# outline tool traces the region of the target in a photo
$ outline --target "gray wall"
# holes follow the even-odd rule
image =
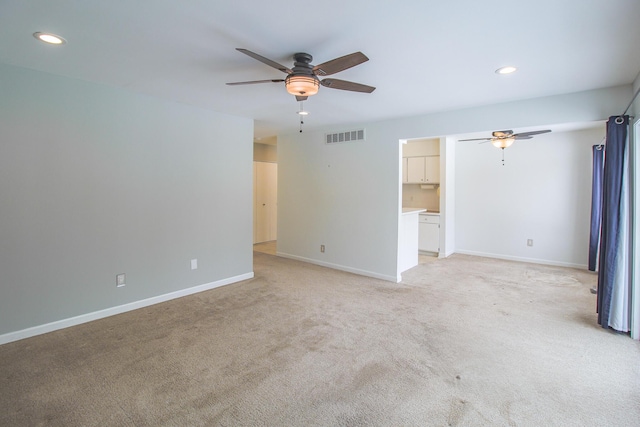
[[[252,272],[252,189],[253,125],[251,120],[224,115],[112,88],[0,64],[0,263],[0,335],[154,297]],[[116,289],[115,278],[117,273],[127,274],[127,286]],[[198,270],[190,270],[190,259],[198,258]]]
[[[440,137],[475,132],[581,122],[600,121],[623,110],[633,92],[630,85],[513,102],[372,123],[359,123],[278,136],[278,165],[279,171],[278,194],[278,252],[286,256],[389,280],[401,280],[397,266],[398,232],[401,198],[400,139]],[[445,157],[448,172],[441,176],[454,175],[455,186],[446,189],[445,198],[453,199],[456,206],[456,218],[460,212],[455,187],[465,181],[465,170],[460,170],[452,156],[464,156],[465,146],[458,145],[450,153],[448,147],[441,147],[440,155]],[[324,142],[324,133],[366,128],[366,141],[327,146]],[[462,242],[466,233],[486,226],[480,221],[469,221],[461,228],[447,220],[445,233]],[[513,256],[508,246],[493,247],[487,243],[474,248],[475,252]],[[539,199],[528,200],[528,206],[545,206],[546,199],[544,195]],[[536,170],[540,179],[546,178],[545,163]],[[441,218],[451,218],[445,206],[441,206]],[[496,163],[487,163],[486,168],[501,167],[497,156]],[[540,157],[553,156],[546,146]],[[562,221],[571,225],[572,217],[564,217]],[[319,251],[320,244],[325,244],[326,253]],[[499,155],[499,150],[489,150],[490,155]],[[547,260],[551,262],[575,262],[563,260]],[[576,230],[579,240],[583,230]],[[565,169],[575,165],[558,165]],[[455,250],[447,246],[446,253]],[[550,247],[553,242],[544,242]]]
[[[582,268],[587,269],[591,206],[592,162],[592,146],[600,144],[605,134],[605,123],[600,123],[596,128],[577,131],[555,132],[537,136],[531,140],[519,140],[504,151],[505,163],[501,162],[502,151],[488,144],[480,144],[470,141],[456,143],[456,209],[455,224],[457,229],[456,252],[477,255]],[[533,246],[527,246],[527,239],[533,239]]]
[[[366,141],[327,145],[322,132],[304,131],[306,132],[278,136],[278,251],[280,255],[365,275],[393,281],[397,280],[398,212],[400,201],[399,182],[400,142],[377,137],[377,132],[368,133]],[[320,245],[325,245],[325,253],[320,252]],[[360,129],[361,127],[337,129],[339,130]]]
[[[628,114],[634,115],[635,117],[634,121],[637,121],[640,117],[640,95],[638,95],[638,96],[634,101],[632,106]],[[636,91],[640,89],[640,72],[634,81],[633,85],[634,95]]]

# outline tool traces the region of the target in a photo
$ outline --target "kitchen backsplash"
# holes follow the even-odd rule
[[[425,208],[432,211],[439,211],[439,197],[436,189],[426,189],[428,190],[421,189],[419,184],[403,184],[402,201],[402,207],[421,208]]]

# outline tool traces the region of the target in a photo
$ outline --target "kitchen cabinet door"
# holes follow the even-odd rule
[[[440,156],[426,156],[425,159],[425,183],[440,183]]]
[[[420,251],[424,251],[438,253],[440,248],[440,239],[439,216],[433,215],[419,215],[419,232],[418,247]]]
[[[407,183],[425,183],[425,157],[407,157]]]
[[[432,184],[436,184],[440,182],[440,156],[426,156],[424,157],[413,157],[403,158],[403,183],[414,183],[423,184],[427,183]],[[406,161],[406,182],[404,178],[404,173],[405,159]]]

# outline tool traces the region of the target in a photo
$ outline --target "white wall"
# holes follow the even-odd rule
[[[398,215],[399,195],[399,141],[379,139],[373,134],[367,135],[367,140],[340,144],[325,145],[323,133],[306,132],[278,136],[278,254],[375,277],[395,281],[397,269]],[[387,197],[395,195],[394,202],[388,202]],[[320,245],[325,245],[325,253],[320,253]]]
[[[490,145],[471,142],[457,142],[456,147],[456,252],[577,267],[587,267],[590,223],[592,146],[600,143],[605,134],[604,123],[597,129],[540,135],[531,140],[517,141],[504,151],[505,163],[501,162],[501,150]],[[527,239],[533,239],[533,247],[527,247]]]
[[[635,100],[632,107],[632,112],[635,117],[631,122],[635,124],[631,126],[632,132],[632,141],[630,153],[632,161],[631,169],[632,179],[631,189],[632,195],[631,210],[632,208],[632,256],[635,261],[632,270],[632,284],[631,335],[636,340],[640,339],[640,238],[638,238],[640,231],[640,146],[640,95]],[[640,89],[640,72],[633,83],[634,93]]]
[[[456,231],[455,217],[456,213],[456,149],[455,138],[449,137],[445,137],[440,140],[441,148],[441,174],[446,185],[441,186],[440,204],[445,207],[440,215],[440,235],[441,247],[440,256],[444,257],[452,255],[455,251]]]
[[[440,113],[371,123],[360,123],[287,135],[278,135],[279,187],[279,234],[278,251],[289,256],[391,280],[400,277],[397,266],[398,222],[401,201],[399,140],[442,136],[500,129],[602,120],[624,109],[632,93],[631,85]],[[366,128],[367,141],[325,147],[323,133]],[[468,230],[455,224],[456,240]],[[465,172],[455,164],[455,180]],[[321,254],[319,250],[320,244],[325,244],[328,252]],[[544,196],[531,205],[545,205]],[[456,213],[461,210],[456,196]],[[441,214],[447,215],[446,208],[441,206]]]
[[[252,121],[164,101],[112,88],[0,64],[0,292],[0,343],[148,303],[162,295],[175,295],[202,285],[214,286],[252,275]],[[117,273],[127,274],[127,286],[116,289]],[[198,270],[190,270],[190,259],[198,259]]]

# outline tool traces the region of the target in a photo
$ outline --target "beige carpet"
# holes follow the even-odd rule
[[[629,337],[608,332],[596,325],[595,298],[589,291],[595,276],[585,271],[495,260],[459,255],[422,264],[403,274],[404,282],[397,285],[255,252],[255,279],[33,338],[0,346],[0,425],[9,426],[459,426],[631,426],[640,424],[640,344]]]

